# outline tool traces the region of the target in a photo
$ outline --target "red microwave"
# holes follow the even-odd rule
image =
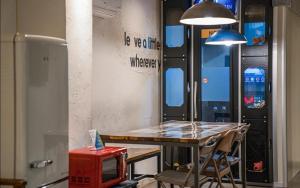
[[[126,162],[127,152],[127,148],[115,147],[106,147],[102,149],[97,151],[92,151],[88,148],[84,148],[73,150],[69,152],[69,188],[108,188],[120,183],[126,179],[126,175],[127,167]]]

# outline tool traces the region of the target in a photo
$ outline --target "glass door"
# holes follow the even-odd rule
[[[238,78],[234,75],[233,70],[238,70],[238,58],[236,54],[238,53],[237,47],[233,46],[213,45],[206,45],[205,42],[208,37],[218,29],[195,29],[196,35],[195,41],[198,43],[195,46],[194,81],[198,84],[194,88],[197,92],[196,103],[197,105],[195,109],[196,112],[193,119],[200,121],[215,122],[228,122],[237,121],[238,114],[237,110],[238,96]]]
[[[232,114],[231,111],[231,90],[231,74],[230,47],[226,46],[213,46],[204,44],[206,39],[202,38],[201,41],[201,57],[199,74],[201,79],[199,85],[201,93],[199,93],[200,102],[201,116],[201,121],[216,122],[227,122],[231,121]]]

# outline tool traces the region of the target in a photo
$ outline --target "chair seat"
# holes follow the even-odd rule
[[[204,170],[203,170],[201,174],[205,176],[207,176],[212,177],[217,175],[217,173],[214,167],[215,166],[210,165]],[[223,165],[220,165],[219,168],[220,175],[223,176],[229,173],[230,172],[230,168],[227,167]]]
[[[194,185],[194,174],[191,174],[187,182],[185,182],[185,177],[186,177],[188,173],[186,172],[177,171],[173,170],[167,170],[161,173],[156,175],[155,178],[157,180],[161,182],[177,185],[181,186],[185,186],[190,187]],[[200,175],[199,178],[199,182],[200,184],[205,182],[208,179],[204,176]]]
[[[239,162],[240,162],[241,159],[239,157],[231,156],[227,156],[227,160],[231,166],[237,164]],[[217,159],[221,156],[218,154],[214,154],[213,158],[216,159]]]
[[[229,156],[228,155],[227,159],[229,163],[231,166],[236,164],[240,162],[241,160],[239,157]]]

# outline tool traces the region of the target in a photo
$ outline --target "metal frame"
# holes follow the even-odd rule
[[[179,120],[183,120],[186,121],[188,117],[188,94],[186,91],[188,79],[187,70],[188,65],[187,67],[188,62],[186,58],[164,58],[163,61],[164,66],[163,75],[163,102],[163,119],[164,121],[168,120],[168,117],[172,117],[173,119],[176,118]],[[170,68],[178,68],[182,69],[184,78],[183,89],[184,94],[183,92],[184,97],[182,105],[177,107],[171,106],[171,107],[167,105],[165,100],[166,96],[166,71]]]
[[[188,147],[192,148],[193,153],[192,157],[193,155],[192,161],[195,161],[195,159],[198,159],[197,161],[199,161],[199,144],[201,142],[197,142],[189,143],[190,142],[184,143],[165,142],[157,142],[145,141],[141,141],[123,140],[113,141],[109,140],[111,141],[104,141],[104,145],[106,143],[120,143],[133,144],[152,145],[160,145],[173,147],[175,146]],[[195,187],[199,187],[199,175],[195,173],[194,182]],[[199,170],[199,163],[194,163],[194,167],[196,172],[200,171]]]
[[[158,153],[155,153],[142,158],[142,159],[133,160],[127,163],[129,165],[130,171],[129,177],[130,179],[139,181],[140,180],[148,177],[153,178],[154,176],[155,175],[141,174],[135,174],[135,163],[141,161],[155,157],[157,157],[157,170],[159,174],[161,171],[161,152]],[[159,188],[159,185],[158,186]]]
[[[184,26],[184,46],[177,48],[168,48],[166,45],[164,40],[166,35],[164,26],[167,25],[167,13],[165,9],[171,8],[175,7],[183,13],[185,9],[189,8],[189,1],[187,0],[184,1],[180,0],[169,0],[170,4],[167,0],[161,0],[161,23],[162,45],[162,55],[161,53],[162,61],[162,65],[163,67],[161,75],[162,84],[161,89],[162,99],[161,97],[162,117],[162,121],[175,120],[189,120],[190,116],[190,111],[188,110],[190,105],[188,101],[189,101],[189,87],[190,87],[188,83],[189,79],[188,71],[189,67],[189,39],[188,35],[190,31],[188,26]],[[184,72],[184,102],[182,106],[178,107],[170,107],[165,104],[165,75],[166,67],[180,67]],[[168,20],[173,24],[181,24],[174,18]]]
[[[233,120],[231,121],[238,122],[238,117],[239,117],[238,113],[239,109],[238,107],[239,95],[238,89],[234,89],[234,88],[238,88],[238,81],[239,75],[235,73],[238,72],[238,65],[237,65],[239,53],[237,47],[233,46],[230,50],[230,57],[231,55],[230,62],[230,103],[231,101],[230,107],[231,117],[229,117]],[[193,62],[193,76],[194,82],[197,82],[199,87],[197,89],[197,100],[196,102],[198,107],[201,107],[201,87],[199,86],[201,82],[201,72],[199,73],[200,68],[201,56],[201,46],[198,41],[202,38],[198,35],[194,33],[200,33],[202,29],[204,29],[203,27],[195,27],[193,31],[195,37],[193,39],[193,47],[192,51],[196,51],[200,53],[194,53],[193,59],[194,58],[195,59]],[[198,118],[196,119],[194,116],[194,120],[201,120],[201,109],[198,109]],[[206,28],[205,29],[209,28],[217,28],[215,27],[204,27]],[[232,27],[236,27],[238,25],[236,25]],[[194,87],[192,91],[195,89]]]
[[[263,119],[267,120],[268,124],[268,129],[266,137],[267,139],[268,158],[267,159],[269,166],[268,172],[268,176],[270,183],[265,183],[249,182],[248,185],[263,185],[268,186],[272,185],[273,181],[273,148],[272,144],[273,138],[273,127],[272,123],[273,119],[272,108],[272,98],[273,100],[272,93],[272,53],[273,41],[272,32],[273,20],[272,0],[243,0],[242,12],[245,12],[245,7],[248,5],[254,5],[256,4],[265,6],[265,17],[264,21],[266,22],[266,44],[263,46],[259,46],[249,47],[245,45],[242,48],[242,56],[247,57],[265,57],[268,59],[267,66],[268,81],[266,84],[266,97],[268,106],[261,115],[261,117],[254,116],[257,112],[252,112],[248,110],[241,106],[242,114],[241,114],[243,121],[251,120],[256,119]],[[244,23],[245,15],[241,14],[242,23]],[[243,85],[241,82],[241,88]],[[243,91],[240,93],[243,94]],[[243,27],[241,30],[243,31]]]

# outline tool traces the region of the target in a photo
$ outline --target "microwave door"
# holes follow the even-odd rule
[[[118,178],[119,174],[118,169],[118,159],[115,157],[111,158],[105,159],[103,161],[102,174],[103,172],[102,176],[102,180],[105,182],[109,182],[107,181],[113,180],[117,178]]]

